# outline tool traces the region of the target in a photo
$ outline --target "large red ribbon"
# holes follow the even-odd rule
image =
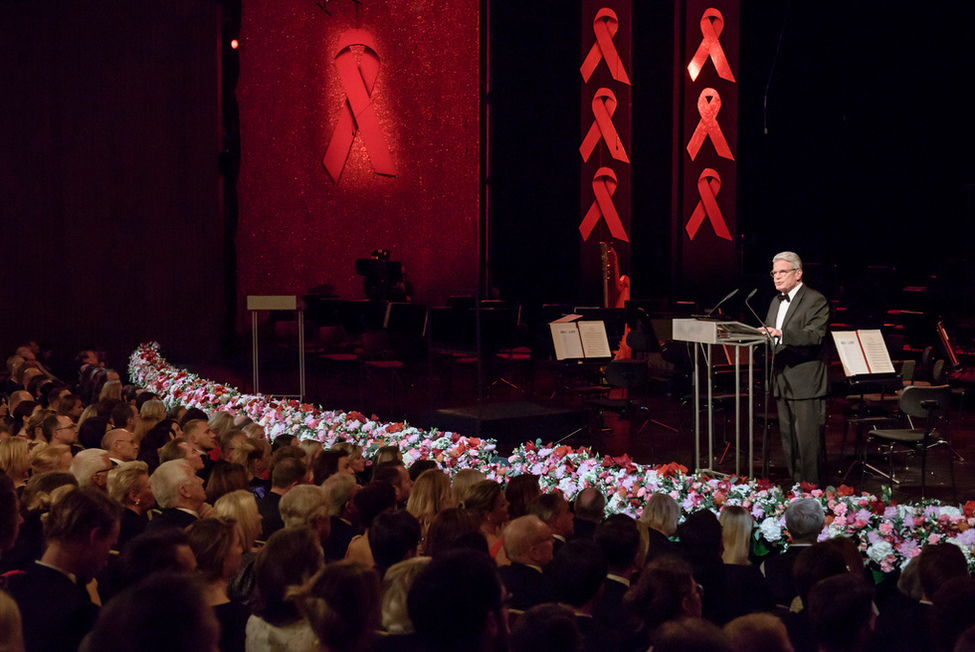
[[[594,120],[579,149],[584,161],[588,160],[600,139],[604,140],[611,156],[618,161],[630,163],[621,140],[611,119],[617,107],[617,100],[615,94],[609,89],[600,87],[595,94],[592,101]]]
[[[600,60],[605,60],[613,79],[622,83],[629,85],[630,81],[625,70],[623,63],[616,49],[613,39],[618,30],[618,17],[610,8],[602,8],[597,13],[593,22],[593,28],[596,39],[580,68],[584,81],[588,82]]]
[[[629,240],[618,213],[611,199],[618,185],[617,177],[612,169],[605,167],[600,167],[593,177],[592,186],[595,198],[579,227],[583,240],[586,241],[601,217],[605,220],[612,236],[618,240],[629,242]]]
[[[735,160],[725,139],[716,118],[721,108],[721,100],[717,90],[710,88],[705,88],[700,94],[697,104],[700,120],[686,148],[693,162],[704,142],[706,137],[710,137],[717,154],[724,158]]]
[[[380,62],[377,48],[371,35],[365,31],[352,29],[344,33],[339,40],[335,63],[347,97],[322,162],[333,179],[337,182],[347,160],[356,133],[360,132],[376,174],[395,176],[396,170],[390,151],[385,141],[375,110],[374,102],[371,96],[377,79]],[[352,49],[356,46],[362,46],[362,52],[358,62]]]
[[[720,78],[733,82],[736,82],[722,47],[719,38],[724,26],[723,16],[718,9],[710,8],[704,12],[700,24],[703,39],[687,67],[692,81],[696,81],[708,57],[710,57]]]
[[[716,196],[721,188],[721,178],[715,170],[709,168],[702,171],[698,183],[698,187],[700,198],[685,228],[691,241],[703,223],[707,216],[717,236],[730,241],[732,238],[716,200]]]

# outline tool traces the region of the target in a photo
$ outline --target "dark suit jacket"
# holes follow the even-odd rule
[[[783,323],[781,341],[774,347],[774,396],[788,399],[806,399],[822,397],[827,394],[826,336],[829,322],[829,308],[826,298],[820,293],[803,284],[791,301]],[[767,326],[774,328],[779,308],[779,298],[773,298],[765,321]]]
[[[199,519],[191,514],[182,510],[175,508],[164,508],[149,521],[145,528],[144,532],[157,532],[163,529],[172,527],[182,529],[184,529]]]
[[[273,533],[284,527],[283,520],[280,514],[279,505],[282,495],[270,490],[263,498],[257,501],[258,508],[262,518],[263,540],[267,540]]]
[[[94,624],[99,612],[98,606],[92,603],[84,587],[75,584],[61,572],[34,563],[25,572],[11,576],[7,584],[7,589],[19,606],[23,622],[23,631],[27,652],[41,652],[76,651],[84,637]]]
[[[512,595],[510,605],[514,609],[525,611],[535,605],[557,601],[556,594],[549,577],[529,566],[519,563],[513,563],[509,565],[500,567],[498,572],[505,587]]]
[[[793,544],[785,552],[776,556],[767,558],[761,566],[768,586],[777,604],[789,607],[792,601],[797,595],[792,570],[798,555],[810,546],[802,544]]]

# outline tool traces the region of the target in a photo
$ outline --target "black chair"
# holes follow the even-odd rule
[[[948,417],[952,395],[949,385],[927,386],[913,386],[905,387],[900,396],[899,405],[900,412],[908,417],[911,428],[903,429],[874,429],[868,434],[872,440],[888,447],[891,489],[893,482],[893,455],[895,445],[901,445],[921,454],[921,492],[924,499],[926,480],[926,461],[928,449],[933,446],[950,442],[948,427]],[[947,448],[953,492],[957,501],[957,492],[954,474],[953,460],[954,456],[949,444]],[[920,428],[913,427],[910,419],[924,419],[924,426]],[[940,421],[944,432],[939,432],[936,427]]]

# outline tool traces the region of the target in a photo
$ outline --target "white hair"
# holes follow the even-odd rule
[[[773,265],[780,260],[788,262],[793,270],[798,270],[802,269],[802,262],[800,257],[796,253],[789,251],[784,251],[775,255],[772,260]]]
[[[149,480],[151,488],[159,508],[167,508],[174,507],[179,499],[179,489],[191,480],[195,474],[189,462],[184,459],[177,459],[164,462],[152,473]]]
[[[78,479],[79,487],[84,487],[90,485],[94,474],[105,469],[106,465],[110,464],[108,452],[99,448],[81,450],[73,459],[68,470]]]
[[[297,485],[287,492],[281,499],[279,506],[280,515],[286,527],[313,526],[314,519],[321,517],[328,518],[330,514],[328,495],[322,487],[315,485]]]

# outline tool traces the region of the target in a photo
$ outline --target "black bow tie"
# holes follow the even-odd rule
[[[779,295],[778,294],[778,299],[781,301],[789,302],[791,299],[789,295],[784,293]]]

